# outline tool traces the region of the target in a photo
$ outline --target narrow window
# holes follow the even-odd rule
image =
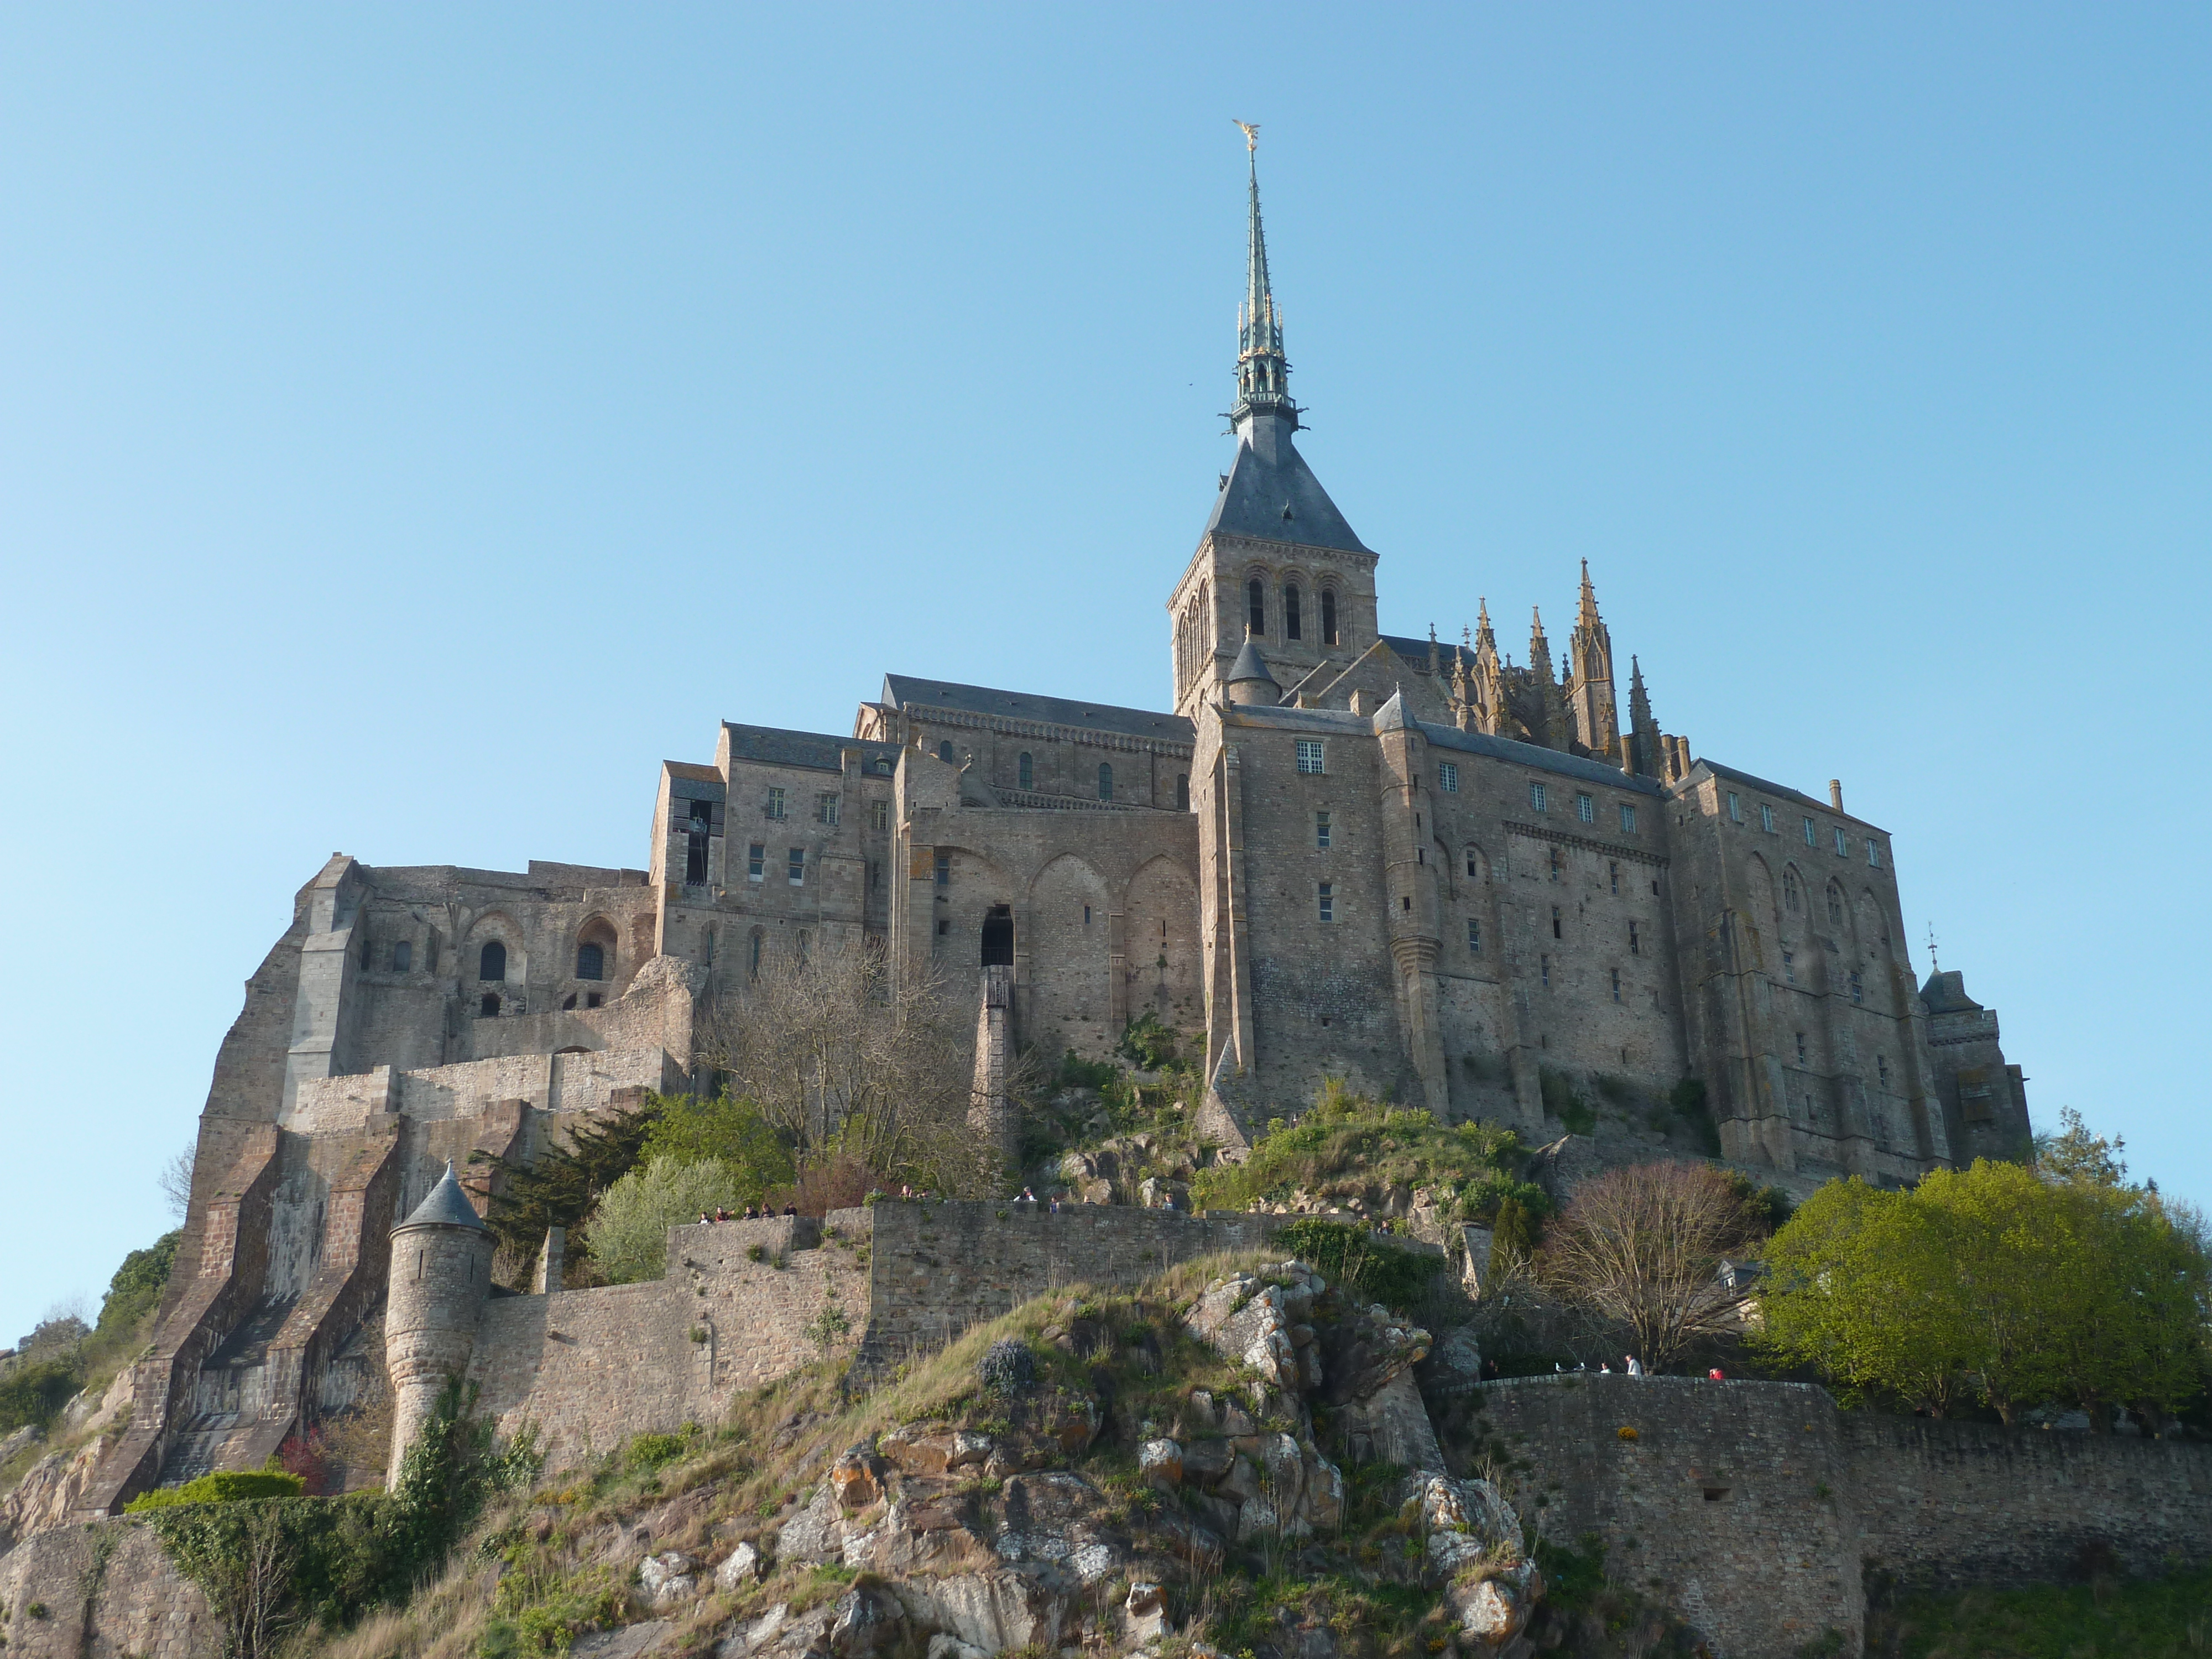
[[[1579,821],[1585,823],[1593,823],[1595,820],[1595,807],[1593,797],[1587,793],[1577,793],[1577,815]]]
[[[1851,999],[1855,1005],[1863,1003],[1863,976],[1860,970],[1851,970],[1849,975],[1849,984]]]
[[[1828,890],[1826,897],[1826,908],[1831,926],[1839,927],[1843,925],[1843,908],[1839,893],[1832,886]]]
[[[1609,861],[1608,867],[1610,890],[1612,896],[1618,896],[1620,891],[1620,866],[1617,861]]]
[[[764,813],[770,820],[783,820],[787,815],[785,790],[781,787],[772,787],[768,790]]]
[[[1548,849],[1549,879],[1554,883],[1559,882],[1562,872],[1562,862],[1559,849],[1554,847]]]
[[[1640,939],[1639,924],[1632,920],[1629,925],[1629,941],[1632,955],[1640,955]]]
[[[391,953],[391,970],[396,973],[404,973],[410,970],[411,965],[411,941],[401,940],[394,943]]]
[[[884,832],[889,829],[890,803],[885,800],[878,800],[872,804],[871,821],[872,828],[878,832]]]
[[[841,799],[837,793],[825,792],[817,794],[817,821],[826,826],[835,827],[840,823]]]
[[[360,942],[359,963],[362,971],[368,971],[373,966],[373,940],[364,933]]]
[[[1547,810],[1546,786],[1541,781],[1532,781],[1529,786],[1529,800],[1531,810],[1537,812],[1543,812]]]
[[[1818,843],[1816,823],[1812,818],[1807,817],[1802,820],[1802,830],[1805,844],[1808,847],[1817,847]]]
[[[1024,750],[1018,757],[1018,787],[1024,790],[1031,790],[1034,787],[1034,764],[1032,753]]]
[[[1551,968],[1548,954],[1540,955],[1540,972],[1541,986],[1545,988],[1549,988],[1551,985]]]
[[[880,862],[871,860],[866,864],[868,889],[872,891],[879,886]]]
[[[1302,641],[1302,613],[1300,589],[1295,583],[1286,586],[1285,592],[1285,637],[1290,641]]]
[[[1880,1083],[1886,1088],[1889,1081],[1889,1073],[1886,1057],[1877,1055],[1878,1077]]]
[[[1834,853],[1840,857],[1848,856],[1848,841],[1845,832],[1838,827],[1833,832]]]
[[[940,937],[949,936],[950,924],[948,920],[941,919],[937,923],[937,934]]]
[[[504,982],[507,969],[507,949],[503,942],[495,939],[486,942],[480,951],[478,977],[483,982]]]
[[[1480,921],[1475,918],[1469,918],[1467,924],[1468,946],[1471,954],[1481,954]]]
[[[714,929],[709,927],[703,932],[702,961],[704,965],[711,969],[714,957],[715,938]]]
[[[1802,1066],[1808,1063],[1808,1049],[1805,1034],[1801,1030],[1795,1033],[1796,1052],[1797,1063]]]
[[[1776,830],[1775,817],[1771,805],[1762,802],[1759,807],[1762,830],[1770,834],[1774,833]]]
[[[1466,851],[1465,860],[1466,873],[1471,879],[1479,877],[1479,860],[1476,850],[1471,848]]]
[[[1086,903],[1083,908],[1083,915],[1084,925],[1087,927],[1091,924],[1092,917],[1092,907]]]
[[[1334,647],[1339,642],[1336,594],[1332,589],[1324,588],[1321,594],[1322,642]]]
[[[601,944],[587,941],[579,947],[575,975],[579,980],[597,981],[604,978],[604,951]]]
[[[1332,844],[1331,813],[1324,809],[1316,812],[1316,845],[1318,849],[1327,850]]]
[[[479,1007],[479,1018],[497,1018],[501,1009],[501,998],[495,994],[485,994],[481,999]]]
[[[1324,769],[1324,750],[1322,739],[1297,739],[1296,744],[1296,769],[1302,775],[1322,775]]]
[[[1796,978],[1794,963],[1794,951],[1784,950],[1781,954],[1785,983],[1793,985],[1796,983]]]
[[[940,889],[949,888],[951,861],[949,851],[939,848],[935,853],[933,860],[934,884]]]
[[[752,843],[748,846],[747,873],[749,881],[758,882],[763,881],[764,874],[765,847],[764,843]]]
[[[1188,774],[1177,774],[1176,797],[1177,811],[1187,811],[1190,810],[1190,797],[1189,779]]]
[[[1319,921],[1325,923],[1333,923],[1334,919],[1333,884],[1322,883],[1318,884],[1318,906]]]
[[[1877,868],[1881,867],[1881,854],[1879,842],[1872,837],[1869,837],[1866,842],[1867,857],[1869,866]]]
[[[810,941],[808,933],[801,931],[796,935],[795,945],[796,959],[800,967],[804,967],[808,963]]]
[[[951,739],[940,740],[938,749],[938,758],[947,763],[956,763],[956,751]]]
[[[1733,821],[1740,823],[1743,821],[1740,804],[1740,798],[1735,792],[1729,792],[1726,795],[1728,816]]]
[[[1551,908],[1552,936],[1556,939],[1563,938],[1561,909],[1559,906],[1554,904]]]
[[[758,927],[750,931],[748,954],[748,970],[750,977],[755,980],[758,978],[764,942],[764,931]]]
[[[1443,762],[1439,763],[1438,770],[1440,788],[1446,793],[1459,793],[1459,769],[1455,763]]]
[[[1633,804],[1623,804],[1619,807],[1621,832],[1630,834],[1635,833],[1637,829],[1637,809]]]
[[[1785,908],[1791,914],[1797,914],[1802,907],[1798,878],[1794,870],[1785,870],[1784,884]]]
[[[594,992],[587,994],[586,1006],[588,1009],[595,1009],[603,1006],[603,999],[601,994]]]
[[[1254,637],[1265,637],[1265,588],[1261,579],[1255,576],[1248,581],[1248,632]]]
[[[1110,763],[1101,763],[1097,769],[1097,798],[1103,802],[1114,799],[1114,783],[1113,770]]]
[[[1410,896],[1401,896],[1401,912],[1410,912]]]
[[[804,884],[805,861],[805,849],[802,847],[793,847],[787,850],[787,878],[790,884],[796,886]]]
[[[1621,1001],[1621,993],[1620,973],[1617,967],[1611,970],[1611,988],[1612,1000],[1617,1004]]]

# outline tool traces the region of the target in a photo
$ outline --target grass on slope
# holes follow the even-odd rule
[[[1914,1594],[1870,1617],[1867,1652],[1879,1659],[2195,1659],[2212,1653],[2212,1565],[2150,1580],[2122,1580],[2100,1575],[2085,1584],[2000,1591],[1978,1589],[1950,1595]]]

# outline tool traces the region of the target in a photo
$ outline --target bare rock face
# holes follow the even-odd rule
[[[1259,1273],[1237,1273],[1211,1282],[1187,1317],[1187,1327],[1193,1334],[1275,1386],[1296,1391],[1319,1382],[1300,1361],[1300,1350],[1313,1344],[1313,1334],[1309,1321],[1316,1300],[1326,1289],[1325,1282],[1305,1264],[1293,1261],[1265,1266]],[[1304,1331],[1303,1341],[1293,1333]]]
[[[1456,1396],[1471,1391],[1481,1381],[1482,1355],[1473,1326],[1461,1325],[1446,1332],[1416,1371],[1416,1377],[1424,1393],[1432,1398]]]
[[[656,1609],[692,1599],[698,1592],[694,1563],[690,1557],[679,1552],[671,1552],[646,1557],[639,1565],[639,1583]]]
[[[97,1437],[73,1451],[51,1453],[35,1463],[15,1488],[0,1498],[0,1553],[27,1539],[68,1523],[76,1503],[89,1485],[106,1445]]]
[[[1516,1512],[1486,1480],[1456,1480],[1432,1470],[1413,1475],[1408,1506],[1415,1509],[1427,1543],[1430,1566],[1445,1580],[1445,1600],[1455,1615],[1460,1639],[1476,1652],[1498,1653],[1514,1643],[1526,1626],[1545,1588],[1540,1571],[1521,1553],[1521,1524]]]
[[[1376,1392],[1349,1401],[1340,1408],[1338,1420],[1356,1461],[1382,1461],[1419,1470],[1442,1470],[1445,1462],[1419,1392],[1410,1370],[1399,1370]]]
[[[726,1592],[735,1592],[757,1581],[760,1571],[760,1558],[758,1551],[751,1543],[740,1541],[717,1567],[714,1575],[714,1582],[717,1588]]]
[[[1328,1328],[1322,1360],[1324,1376],[1323,1395],[1332,1405],[1376,1395],[1395,1376],[1426,1359],[1433,1343],[1429,1332],[1376,1304],[1351,1310]]]

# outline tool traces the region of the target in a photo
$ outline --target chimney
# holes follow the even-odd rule
[[[1831,779],[1828,783],[1832,809],[1839,814],[1844,811],[1843,794],[1839,780]]]

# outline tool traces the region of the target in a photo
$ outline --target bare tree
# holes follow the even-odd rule
[[[1644,1363],[1656,1371],[1671,1364],[1696,1338],[1734,1332],[1746,1292],[1724,1287],[1716,1275],[1721,1260],[1756,1239],[1763,1230],[1759,1213],[1727,1176],[1711,1165],[1658,1162],[1609,1171],[1577,1188],[1564,1212],[1547,1230],[1539,1269],[1547,1287],[1565,1302],[1616,1322],[1631,1332]]]
[[[188,1212],[197,1150],[196,1142],[189,1142],[163,1164],[157,1175],[157,1183],[167,1206],[180,1222]]]
[[[786,963],[745,987],[742,997],[726,990],[712,999],[699,1024],[696,1046],[700,1060],[728,1075],[732,1093],[754,1103],[806,1167],[834,1154],[853,1158],[881,1175],[910,1172],[927,1183],[955,1190],[981,1189],[988,1152],[969,1130],[975,1015],[930,966],[898,971],[880,947],[868,944]]]

